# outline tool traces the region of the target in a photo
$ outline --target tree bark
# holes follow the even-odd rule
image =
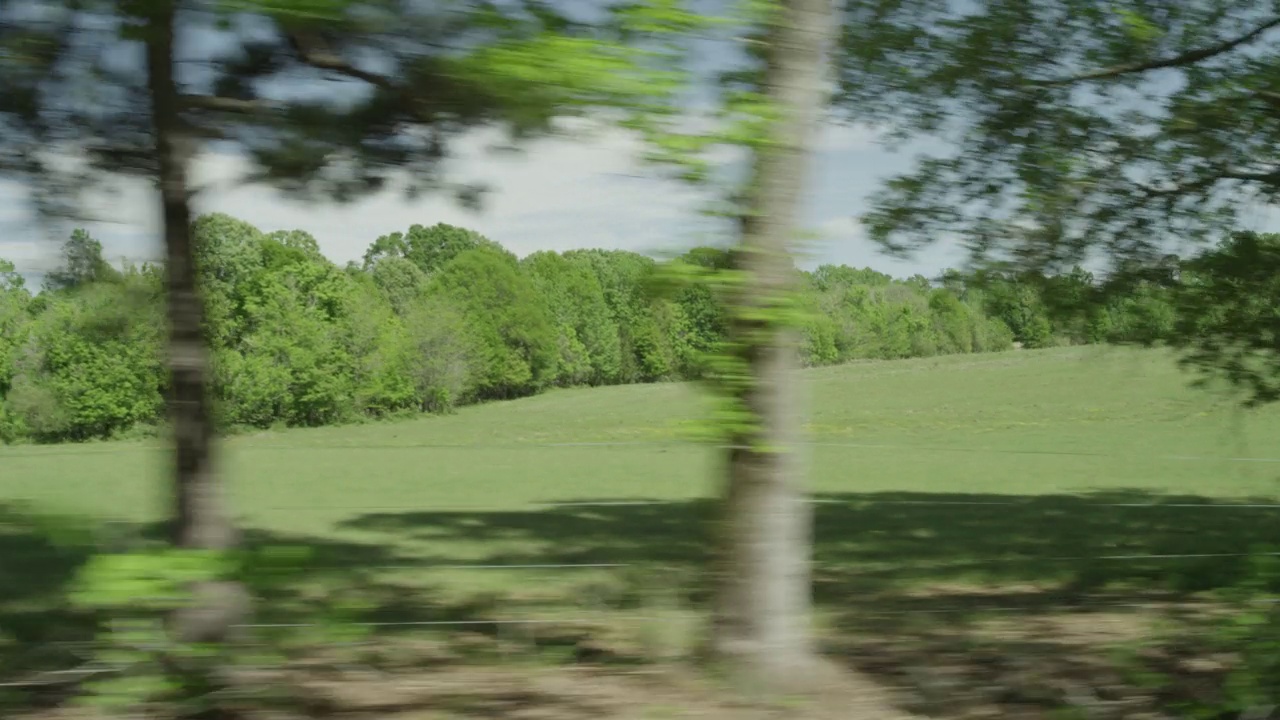
[[[146,55],[165,249],[169,331],[169,356],[170,384],[168,402],[175,452],[172,481],[173,503],[169,540],[175,547],[212,550],[231,550],[238,540],[214,465],[211,401],[208,389],[209,354],[203,331],[203,306],[196,285],[188,171],[192,147],[181,113],[181,97],[174,75],[175,1],[151,0],[147,5]],[[184,641],[215,642],[225,639],[247,610],[248,603],[243,589],[232,583],[209,583],[193,588],[196,601],[173,616],[175,634]]]
[[[809,627],[811,603],[811,510],[803,485],[801,458],[796,447],[801,422],[795,373],[799,366],[796,333],[778,325],[743,318],[732,321],[729,335],[743,346],[753,382],[741,399],[756,418],[757,428],[732,439],[727,455],[727,471],[710,643],[710,652],[733,672],[762,690],[785,692],[805,689],[814,676],[816,660]],[[796,273],[790,251],[807,180],[809,150],[823,103],[824,62],[835,28],[833,0],[783,0],[769,33],[763,89],[780,118],[771,125],[769,141],[756,150],[735,266],[750,273],[751,281],[734,301],[740,309],[757,307],[790,294]]]

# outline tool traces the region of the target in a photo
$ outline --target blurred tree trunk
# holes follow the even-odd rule
[[[174,76],[175,3],[171,0],[151,0],[145,5],[147,70],[165,245],[169,324],[169,410],[175,447],[172,521],[169,540],[177,547],[220,551],[234,548],[237,538],[214,465],[211,401],[208,389],[209,353],[203,330],[203,306],[196,285],[188,171],[194,145],[183,122],[180,93]],[[194,589],[195,602],[175,615],[175,635],[185,641],[211,642],[225,639],[248,609],[243,588],[227,583],[208,583]]]
[[[729,332],[748,368],[749,383],[739,396],[756,426],[740,432],[730,442],[713,613],[711,653],[761,689],[783,691],[801,689],[814,677],[815,657],[810,635],[811,584],[810,569],[812,511],[803,486],[803,467],[796,447],[801,422],[795,373],[798,367],[798,336],[779,322],[773,309],[793,292],[795,272],[791,252],[808,172],[808,154],[823,102],[824,61],[836,21],[832,0],[783,0],[768,30],[762,89],[777,117],[764,141],[757,146],[735,265],[751,279],[737,294]],[[775,316],[762,321],[759,310]]]

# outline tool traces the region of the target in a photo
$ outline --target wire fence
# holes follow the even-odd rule
[[[497,617],[487,618],[329,622],[277,622],[247,623],[237,627],[252,630],[283,630],[317,628],[491,629],[597,625],[603,622],[657,625],[672,623],[672,615],[632,615],[609,613],[606,619],[582,616]],[[663,448],[689,445],[679,441],[584,442],[483,444],[443,444],[439,443],[326,445],[258,443],[242,446],[251,449],[314,451],[360,449],[395,450],[468,450],[606,448]],[[1014,555],[927,564],[931,567],[981,567],[1011,563],[1152,562],[1280,556],[1280,552],[1220,552],[1152,553],[1044,556]],[[615,570],[646,567],[650,564],[607,560],[596,562],[455,563],[409,563],[361,565],[362,571],[562,571]],[[433,512],[528,512],[619,507],[658,507],[708,498],[667,499],[631,499],[536,501],[517,506],[426,505]],[[814,505],[1008,508],[1062,497],[1048,495],[1018,500],[903,499],[868,496],[852,498],[810,498]],[[1264,511],[1280,510],[1280,503],[1189,501],[1162,502],[1158,499],[1142,502],[1092,500],[1077,494],[1080,507],[1159,510]],[[1113,458],[1142,456],[1091,452],[1023,450],[863,443],[808,442],[813,447],[929,452],[949,452]],[[1028,606],[974,603],[939,607],[867,608],[859,611],[863,617],[934,616],[961,613],[1015,613],[1028,611]],[[24,679],[0,683],[0,688],[21,689],[79,681],[99,675],[121,672],[127,668],[89,661],[78,667],[44,671]],[[400,512],[417,509],[408,503],[396,505],[304,504],[258,506],[256,510],[297,513],[318,512]],[[1073,611],[1151,607],[1154,601],[1121,601],[1105,598],[1075,597],[1069,605]],[[1183,462],[1280,463],[1280,458],[1179,455],[1163,455],[1144,458]],[[5,451],[7,457],[122,452],[119,447],[77,448],[70,452],[44,451]],[[343,569],[345,565],[316,566],[307,569]],[[104,521],[133,527],[132,521]],[[1280,598],[1267,598],[1261,602],[1280,603]],[[359,641],[350,645],[374,644]]]
[[[518,645],[515,637],[503,632],[502,628],[525,628],[531,633],[523,638],[525,645],[536,648],[538,641],[536,630],[540,627],[570,628],[627,625],[657,627],[668,626],[677,618],[696,621],[702,617],[697,611],[688,611],[650,615],[629,615],[611,614],[594,617],[575,616],[438,620],[345,622],[252,623],[238,624],[235,628],[248,630],[353,629],[375,630],[392,628],[440,630],[484,628],[494,630],[495,641]],[[20,690],[79,682],[101,675],[120,673],[130,669],[129,665],[103,663],[97,660],[88,660],[79,666],[54,670],[38,671],[21,680],[0,682],[0,689]],[[944,615],[1022,613],[1029,611],[1028,606],[1008,605],[967,604],[939,607],[892,610],[882,609],[859,610],[859,614],[866,619],[880,619],[915,615],[928,616]],[[1071,611],[1079,613],[1126,609],[1148,609],[1158,605],[1158,601],[1121,601],[1099,598],[1076,598],[1071,605]],[[323,643],[325,648],[374,649],[385,647],[387,640],[381,637],[367,640],[341,641],[327,638]],[[1268,604],[1280,603],[1280,598],[1263,598],[1256,602]],[[514,651],[508,647],[494,650],[505,657]],[[352,662],[355,667],[367,670],[370,666]],[[59,645],[90,645],[86,643],[63,643]],[[265,666],[261,669],[279,669],[279,666]]]
[[[537,646],[536,627],[591,627],[622,625],[666,626],[673,622],[673,614],[669,612],[661,615],[625,615],[611,614],[606,617],[561,616],[556,617],[503,618],[439,620],[346,622],[336,623],[248,623],[236,625],[238,629],[254,630],[341,629],[456,629],[487,628],[495,630],[496,641],[512,641],[512,636],[502,633],[502,628],[524,628],[534,631],[523,639],[530,646]],[[0,682],[0,689],[22,690],[84,681],[96,676],[123,672],[129,669],[130,665],[102,663],[96,660],[89,660],[80,666],[55,670],[38,671],[19,681]],[[980,614],[1026,613],[1030,609],[1025,605],[964,604],[929,608],[859,610],[859,615],[867,619],[885,619],[894,617]],[[1068,609],[1076,614],[1125,609],[1142,610],[1160,606],[1160,600],[1126,601],[1087,597],[1074,599]],[[326,648],[373,649],[383,647],[387,641],[381,638],[367,640],[343,641],[328,639],[323,643]],[[1280,604],[1280,598],[1259,598],[1254,601],[1261,604]],[[685,619],[697,620],[702,616],[696,611],[684,611]],[[353,662],[349,664],[363,670],[371,670],[371,666]],[[511,653],[510,649],[495,650],[504,657]],[[261,669],[279,670],[279,666],[265,666]]]

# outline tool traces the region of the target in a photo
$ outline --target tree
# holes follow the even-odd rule
[[[677,363],[671,340],[672,317],[668,303],[650,293],[648,284],[658,269],[656,262],[650,258],[629,251],[607,250],[574,250],[563,254],[570,263],[582,263],[590,266],[601,287],[611,320],[618,328],[621,359],[618,377],[621,382],[648,382],[671,378],[675,371]]]
[[[1260,406],[1280,399],[1280,235],[1240,232],[1232,235],[1218,246],[1185,263],[1179,283],[1171,290],[1175,317],[1173,331],[1162,336],[1170,339],[1173,345],[1187,351],[1183,362],[1202,372],[1206,378],[1223,377],[1246,394],[1246,403]]]
[[[24,279],[16,273],[14,265],[8,261],[0,260],[0,399],[7,392],[13,377],[13,365],[18,349],[23,339],[23,332],[27,318],[27,304],[30,299],[30,294],[26,289]]]
[[[358,289],[353,279],[320,254],[316,241],[307,233],[294,231],[255,236],[260,265],[246,268],[236,287],[236,321],[241,331],[236,343],[216,349],[222,362],[220,387],[230,422],[264,427],[280,420],[292,426],[316,426],[352,417],[359,360],[347,333]]]
[[[930,135],[954,141],[955,153],[921,159],[913,171],[888,181],[864,218],[872,237],[894,252],[905,253],[951,235],[964,236],[975,262],[1001,261],[1045,276],[1064,273],[1077,263],[1102,262],[1105,273],[1089,298],[1098,333],[1148,342],[1173,324],[1156,290],[1169,284],[1172,253],[1184,254],[1235,231],[1243,213],[1280,197],[1280,169],[1271,150],[1280,136],[1276,110],[1280,107],[1280,19],[1274,8],[1245,0],[1197,1],[1157,7],[1141,0],[1104,4],[1067,0],[1035,4],[990,0],[969,4],[924,0],[852,1],[845,16],[839,103],[849,118],[880,123],[898,141]],[[1238,371],[1218,329],[1197,340],[1180,331],[1174,337],[1201,369],[1216,361],[1221,375],[1248,388],[1258,376]],[[1210,264],[1216,290],[1198,299],[1223,305],[1229,249]],[[1250,287],[1257,276],[1245,273],[1234,288]],[[1180,312],[1215,312],[1211,307],[1198,311],[1183,303]],[[1243,295],[1231,303],[1240,308],[1251,301]],[[1060,285],[1043,298],[1052,305]]]
[[[119,272],[103,259],[101,243],[90,236],[88,232],[82,229],[75,229],[64,245],[62,253],[63,259],[61,267],[47,274],[44,284],[45,290],[54,291],[75,288],[89,283],[119,279]]]
[[[727,338],[706,359],[702,378],[719,404],[710,424],[711,436],[724,450],[725,478],[715,530],[716,559],[712,573],[712,615],[706,647],[709,654],[766,691],[794,690],[812,683],[817,665],[809,626],[811,602],[810,561],[812,512],[804,489],[798,444],[801,426],[796,385],[801,298],[792,254],[811,143],[824,102],[824,75],[835,16],[831,0],[778,0],[743,3],[741,16],[729,18],[733,31],[745,35],[746,66],[722,76],[720,125],[708,133],[682,132],[661,121],[640,124],[654,149],[648,158],[676,165],[682,178],[701,183],[718,181],[704,150],[724,143],[749,150],[751,163],[745,187],[731,189],[716,212],[736,221],[737,240],[722,269],[688,262],[674,263],[651,283],[665,294],[690,283],[707,283],[720,298]]]
[[[346,311],[338,321],[335,336],[346,354],[350,356],[354,407],[348,412],[352,415],[379,417],[423,407],[407,367],[407,359],[403,354],[404,323],[400,315],[369,274],[349,266],[343,273],[351,282]]]
[[[751,177],[745,192],[738,245],[733,252],[732,268],[744,277],[729,294],[726,305],[729,348],[739,365],[728,374],[739,374],[730,395],[746,414],[730,432],[726,446],[726,476],[714,592],[710,651],[765,687],[776,690],[803,686],[813,680],[814,659],[810,625],[811,509],[803,487],[803,473],[797,446],[799,431],[796,336],[781,318],[796,291],[791,246],[796,233],[809,151],[822,102],[828,36],[834,23],[832,0],[783,0],[766,15],[758,99],[768,107],[753,154]]]
[[[30,294],[26,289],[24,279],[16,273],[13,263],[0,259],[0,442],[14,442],[24,434],[6,400],[14,379],[20,349],[26,345],[29,326],[28,306],[30,301]]]
[[[676,334],[678,338],[676,353],[680,359],[682,376],[697,378],[702,371],[702,360],[707,354],[712,352],[724,341],[726,332],[724,310],[714,288],[705,283],[690,283],[679,290],[673,299],[678,315]],[[727,270],[731,261],[730,254],[719,248],[702,247],[693,249],[685,253],[678,261],[695,267],[713,270]]]
[[[401,357],[420,409],[427,412],[447,412],[472,395],[485,370],[483,349],[472,334],[465,315],[457,310],[443,297],[427,297],[408,310],[403,322]]]
[[[1280,127],[1274,120],[1280,92],[1274,70],[1280,60],[1280,17],[1255,2],[1197,0],[1166,7],[1135,0],[1101,4],[1079,0],[1057,0],[1035,4],[989,0],[968,4],[924,0],[853,1],[845,14],[839,104],[848,118],[881,124],[896,141],[930,135],[954,142],[955,153],[919,159],[914,170],[887,182],[864,219],[873,238],[900,254],[947,237],[963,236],[975,259],[1005,260],[1050,273],[1092,260],[1106,262],[1111,270],[1135,273],[1158,262],[1177,245],[1210,241],[1231,228],[1249,202],[1269,202],[1280,188],[1280,171],[1269,161]]]
[[[984,290],[984,302],[989,313],[1004,322],[1013,334],[1013,338],[1027,348],[1047,348],[1053,343],[1053,330],[1049,314],[1044,305],[1041,287],[1016,274],[985,272],[977,275],[974,282]]]
[[[557,330],[559,354],[557,378],[561,385],[600,384],[616,381],[621,367],[621,352],[618,326],[611,320],[603,289],[588,264],[564,257],[552,251],[540,251],[521,260],[521,269],[533,282],[549,311]]]
[[[45,308],[24,330],[24,341],[15,355],[13,382],[7,393],[8,412],[27,437],[40,441],[78,441],[107,438],[141,425],[154,425],[162,412],[162,389],[166,386],[162,359],[163,323],[160,277],[151,268],[130,269],[116,281],[87,284],[59,292],[47,299]]]
[[[516,258],[508,252],[490,247],[481,247],[461,253],[439,271],[431,283],[429,294],[445,299],[462,313],[478,353],[475,383],[475,392],[483,399],[507,399],[531,394],[549,384],[555,376],[557,357],[555,333],[547,307],[528,278],[520,273]]]
[[[967,308],[953,292],[944,288],[938,288],[928,294],[928,305],[934,319],[935,331],[942,345],[942,352],[972,352],[975,334],[972,324],[972,318]]]
[[[664,376],[705,379],[725,341],[726,297],[718,278],[732,276],[731,253],[704,247],[662,264],[634,253],[607,251],[538,252],[519,262],[517,272],[536,292],[532,301],[524,289],[474,306],[464,277],[457,293],[443,293],[411,260],[384,257],[368,273],[359,267],[340,268],[323,256],[314,237],[302,231],[264,232],[238,219],[214,213],[193,220],[197,281],[206,310],[203,333],[209,345],[216,428],[319,425],[407,412],[447,412],[462,403],[492,398],[476,391],[496,354],[479,350],[509,345],[506,341],[477,345],[478,339],[503,336],[479,332],[493,318],[509,316],[508,303],[543,306],[551,323],[556,368],[544,383],[519,390],[532,393],[555,384],[641,382]],[[6,441],[60,442],[117,435],[158,423],[165,381],[159,369],[164,322],[162,268],[128,266],[104,282],[89,282],[31,298],[16,272],[0,271],[0,397],[5,407],[1,430]],[[1011,340],[1003,322],[985,316],[982,286],[995,290],[1000,283],[955,274],[944,289],[926,289],[919,279],[897,280],[876,271],[824,265],[811,273],[796,271],[803,340],[800,363],[811,366],[851,360],[1006,348]],[[1165,331],[1173,308],[1171,289],[1153,284],[1110,302],[1098,316],[1096,334],[1119,341],[1139,342]],[[666,296],[657,281],[672,264],[705,272]],[[1040,279],[1042,285],[1088,283],[1074,276]],[[513,256],[489,244],[493,257],[511,267]]]
[[[388,258],[402,258],[411,262],[426,275],[430,275],[462,252],[482,246],[499,247],[496,243],[475,231],[443,223],[438,223],[429,227],[415,224],[404,234],[398,232],[378,238],[365,253],[363,260],[366,271]]]
[[[506,305],[544,306],[553,331],[555,370],[543,383],[518,390],[532,393],[554,384],[639,382],[663,375],[702,380],[725,341],[726,298],[716,278],[732,273],[730,252],[702,247],[662,265],[635,253],[607,251],[538,252],[518,262],[518,273],[537,292],[532,302],[524,290],[473,305],[465,277],[456,293],[442,293],[411,260],[383,257],[368,273],[357,266],[341,269],[322,255],[315,238],[302,231],[264,232],[238,219],[214,213],[193,220],[198,286],[206,308],[203,333],[209,345],[216,428],[321,425],[406,412],[447,412],[461,403],[489,399],[477,386],[509,344],[501,335],[481,331],[494,318],[512,315]],[[5,407],[0,426],[5,441],[61,442],[113,436],[158,423],[165,380],[160,369],[164,324],[160,267],[126,268],[104,281],[83,283],[31,298],[17,273],[0,269],[0,398]],[[919,279],[897,280],[876,271],[823,265],[812,273],[794,272],[803,313],[801,364],[813,366],[849,360],[1006,348],[1011,339],[1002,322],[985,317],[981,285],[998,288],[998,283],[953,277],[946,289],[926,289]],[[1153,285],[1112,301],[1101,314],[1097,331],[1114,340],[1137,342],[1163,332],[1172,311],[1170,289]],[[668,297],[654,292],[667,264],[694,267],[706,272]],[[1041,284],[1084,283],[1080,277],[1042,278]],[[493,245],[484,246],[509,267],[514,257]],[[613,317],[629,318],[621,328]]]
[[[239,538],[228,508],[224,486],[213,463],[213,411],[209,389],[210,361],[204,330],[204,307],[197,285],[196,250],[193,237],[189,168],[193,155],[195,138],[183,116],[183,95],[176,76],[177,3],[172,0],[143,0],[128,6],[144,38],[146,77],[147,118],[150,124],[149,158],[154,162],[154,176],[160,201],[169,330],[167,366],[169,373],[167,405],[174,445],[173,508],[168,540],[178,548],[224,553],[233,549]],[[226,641],[249,612],[247,589],[234,580],[216,579],[199,581],[191,586],[192,601],[172,614],[175,637],[186,643]]]
[[[388,257],[377,262],[369,271],[369,275],[380,291],[399,315],[404,316],[413,305],[419,301],[427,285],[427,276],[411,261],[398,257]]]
[[[246,283],[256,277],[263,264],[261,231],[246,222],[221,213],[200,216],[193,222],[192,231],[195,243],[197,271],[201,295],[205,304],[205,336],[216,354],[220,348],[233,346],[241,342],[246,329],[244,314]]]

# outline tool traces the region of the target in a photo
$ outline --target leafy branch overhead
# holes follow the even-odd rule
[[[1100,4],[1087,0],[988,0],[964,4],[941,0],[851,1],[846,8],[838,103],[848,119],[881,123],[895,140],[934,137],[957,141],[956,151],[919,158],[913,171],[893,177],[876,196],[864,220],[873,238],[900,254],[946,239],[962,240],[976,260],[1009,260],[1026,266],[1063,271],[1081,261],[1104,259],[1123,269],[1153,264],[1169,253],[1220,237],[1257,204],[1268,204],[1280,194],[1280,167],[1272,151],[1280,137],[1280,18],[1271,4],[1239,0],[1153,4],[1136,0]]]
[[[229,0],[194,4],[181,16],[185,31],[201,39],[185,48],[178,64],[198,71],[181,73],[183,118],[195,147],[188,150],[244,151],[254,165],[247,182],[268,182],[299,197],[346,200],[393,185],[411,194],[450,186],[439,171],[453,138],[475,126],[498,125],[517,138],[554,130],[554,119],[602,106],[635,112],[661,103],[681,86],[683,75],[649,36],[700,22],[673,1],[602,4],[588,20],[575,20],[539,1],[442,3],[322,1],[297,3]],[[7,81],[0,103],[0,173],[46,181],[40,199],[47,211],[72,215],[78,202],[65,191],[91,187],[104,176],[98,170],[149,175],[155,171],[141,69],[122,59],[139,38],[129,7],[102,4],[74,10],[69,6],[35,17],[8,12],[0,21],[0,69]],[[475,188],[454,184],[464,200],[475,200]],[[90,162],[70,167],[67,159],[77,156]]]
[[[1170,334],[1171,343],[1184,350],[1183,363],[1199,371],[1203,381],[1222,378],[1244,393],[1246,404],[1254,406],[1280,401],[1280,239],[1280,235],[1241,232],[1233,234],[1212,251],[1204,253],[1185,263],[1173,296],[1178,320]]]

